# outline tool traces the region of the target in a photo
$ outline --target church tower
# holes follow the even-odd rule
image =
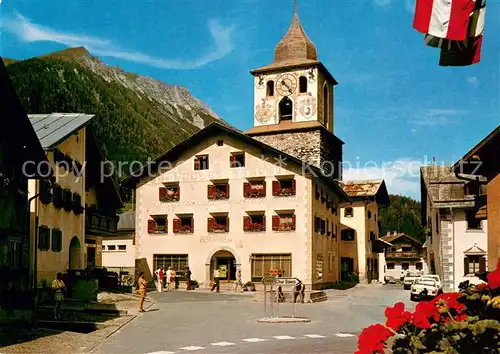
[[[291,25],[285,35],[275,48],[274,63],[251,71],[254,78],[254,127],[245,133],[254,138],[322,169],[336,179],[341,179],[342,146],[343,142],[334,135],[334,88],[338,83],[322,63],[318,59],[316,47],[305,33],[299,18],[297,7],[297,0],[295,0],[295,9]]]

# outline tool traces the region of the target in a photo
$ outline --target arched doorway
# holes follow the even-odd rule
[[[236,280],[236,270],[239,265],[234,254],[227,250],[219,250],[212,255],[210,262],[210,274],[213,275],[213,271],[217,268],[219,268],[221,277],[220,278],[220,282],[230,282]]]
[[[81,269],[81,244],[77,236],[74,236],[71,241],[70,243],[69,252],[69,269]]]
[[[279,105],[280,121],[288,120],[292,120],[293,118],[293,103],[291,99],[286,96],[280,101]]]

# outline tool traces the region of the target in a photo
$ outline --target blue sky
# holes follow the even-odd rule
[[[500,123],[500,2],[488,1],[481,63],[470,67],[450,68],[438,66],[439,50],[424,46],[423,36],[412,28],[414,0],[299,0],[300,19],[308,35],[317,47],[319,58],[339,82],[335,92],[335,134],[344,141],[344,160],[355,167],[345,172],[347,178],[385,178],[390,192],[419,197],[418,166],[435,157],[438,162],[453,163],[495,128]],[[83,1],[2,0],[1,5],[2,17],[1,56],[23,59],[63,49],[69,46],[84,45],[108,64],[117,65],[128,71],[153,77],[170,84],[185,86],[196,96],[205,102],[222,118],[241,129],[251,128],[253,121],[253,82],[248,70],[272,63],[275,46],[289,27],[293,11],[293,0],[175,1]]]

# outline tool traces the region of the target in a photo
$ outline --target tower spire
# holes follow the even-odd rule
[[[298,0],[294,0],[294,14],[298,14]]]

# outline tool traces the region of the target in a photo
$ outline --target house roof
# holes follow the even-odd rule
[[[415,238],[404,233],[397,233],[395,234],[391,234],[383,236],[380,237],[380,239],[386,242],[390,243],[402,237],[406,237],[408,239],[421,246],[422,246],[422,242]]]
[[[378,180],[361,180],[341,181],[341,186],[348,196],[354,200],[359,199],[364,199],[368,198],[373,197],[377,198],[377,202],[382,205],[389,205],[389,198],[385,182],[382,178]]]
[[[21,103],[9,76],[2,58],[0,57],[0,123],[0,140],[6,143],[8,148],[8,161],[21,166],[27,161],[33,161],[35,166],[44,166],[39,164],[41,162],[46,162],[47,158],[31,124]],[[43,175],[49,171],[37,171],[37,168],[33,168],[33,171],[24,171],[33,178],[41,177],[39,172]],[[31,166],[26,166],[30,170]]]
[[[460,207],[465,208],[474,206],[474,196],[466,196],[464,189],[465,181],[457,178],[453,171],[453,166],[444,166],[430,165],[428,166],[422,166],[420,170],[421,176],[421,184],[430,202],[434,207],[439,208]],[[426,205],[423,199],[423,204],[423,208]]]
[[[129,231],[135,230],[135,211],[129,211],[121,214],[119,214],[119,220],[117,226],[117,230],[120,231],[126,231],[131,230]]]
[[[340,186],[338,181],[330,177],[324,175],[320,169],[284,152],[259,141],[225,125],[215,121],[210,124],[189,137],[165,153],[131,174],[131,175],[122,180],[122,184],[126,187],[133,188],[144,175],[147,171],[153,171],[154,167],[159,167],[162,161],[167,161],[172,162],[176,160],[186,151],[190,148],[199,144],[201,141],[217,134],[223,134],[240,140],[249,145],[263,150],[281,157],[280,161],[286,160],[304,167],[302,170],[309,173],[337,191],[340,201],[350,202],[350,199]]]
[[[458,161],[453,166],[453,170],[458,174],[473,174],[478,175],[478,173],[493,176],[499,173],[500,169],[498,162],[498,157],[500,154],[500,125],[474,147]],[[468,163],[472,161],[473,163]]]
[[[81,129],[89,123],[94,116],[93,115],[78,113],[52,113],[50,114],[32,114],[28,115],[29,118],[41,144],[44,149],[51,149],[63,141],[69,136],[75,132]]]

